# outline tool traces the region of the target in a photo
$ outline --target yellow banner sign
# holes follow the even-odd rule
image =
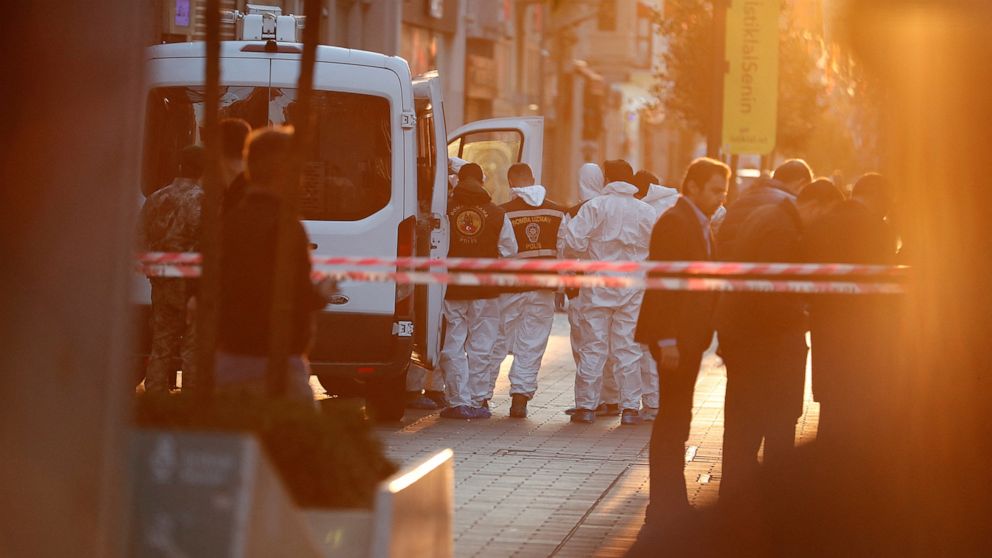
[[[779,59],[779,17],[781,0],[733,0],[727,14],[726,45],[726,55],[729,65],[729,71],[725,77],[724,92],[723,143],[729,154],[768,154],[774,149],[776,141]]]

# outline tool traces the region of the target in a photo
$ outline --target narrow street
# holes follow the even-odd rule
[[[439,418],[438,412],[409,411],[401,427],[379,429],[388,454],[401,464],[446,447],[454,448],[456,463],[454,536],[456,557],[554,556],[621,556],[633,544],[642,523],[648,499],[648,446],[651,424],[621,428],[618,417],[601,418],[593,425],[571,424],[564,410],[572,406],[574,369],[565,316],[558,314],[541,372],[539,392],[529,407],[529,417],[523,420],[507,418],[509,404],[507,372],[512,360],[506,359],[492,404],[493,419],[467,422]],[[697,387],[686,474],[691,500],[696,507],[716,503],[719,486],[725,375],[720,359],[711,353],[705,359]],[[807,391],[805,409],[796,432],[798,444],[815,438],[818,408]]]

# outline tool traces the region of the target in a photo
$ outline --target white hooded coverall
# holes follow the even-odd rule
[[[585,321],[581,308],[580,298],[573,298],[568,301],[567,315],[570,327],[570,342],[576,367],[579,365],[579,350],[585,343],[589,336],[587,332],[588,326]],[[579,207],[591,199],[602,195],[605,182],[603,172],[600,166],[594,163],[585,163],[579,169],[579,193],[581,201]],[[571,251],[566,255],[564,242],[565,232],[571,217],[567,212],[559,229],[559,258],[565,258],[588,259],[588,256]],[[610,382],[614,387],[616,382]],[[616,392],[615,386],[612,391]]]
[[[579,305],[588,337],[578,348],[579,359],[575,384],[576,409],[594,410],[599,403],[607,360],[611,361],[620,392],[620,404],[623,409],[639,410],[641,393],[640,365],[643,350],[633,339],[644,290],[637,289],[589,288],[580,290]],[[638,188],[628,182],[613,182],[606,185],[603,195],[588,201],[567,224],[563,240],[563,248],[567,256],[604,261],[641,261],[647,257],[651,233],[656,217],[652,207],[633,197]]]
[[[531,399],[537,391],[539,371],[553,325],[555,311],[554,290],[534,290],[523,292],[502,294],[499,299],[501,318],[500,333],[493,348],[493,356],[490,366],[488,387],[484,394],[484,399],[492,399],[501,365],[511,350],[514,356],[508,376],[511,384],[510,395],[519,394]],[[512,199],[522,199],[527,206],[540,209],[546,198],[546,188],[540,185],[510,188]],[[545,217],[563,219],[562,210],[548,208],[529,211],[525,213],[543,213]],[[512,211],[506,215],[512,220],[516,218]],[[527,253],[521,249],[519,257],[526,257]]]
[[[657,409],[659,405],[659,383],[656,364],[649,351],[644,349],[641,361],[642,401],[643,408]],[[679,193],[677,189],[655,184],[651,184],[647,193],[641,200],[654,208],[656,217],[655,222],[664,213],[673,207],[679,198]]]

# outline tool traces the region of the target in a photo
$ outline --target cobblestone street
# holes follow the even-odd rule
[[[453,448],[456,457],[455,514],[455,548],[458,557],[491,556],[621,556],[633,543],[642,524],[648,497],[648,446],[651,424],[621,427],[618,417],[601,418],[593,425],[571,424],[563,411],[573,405],[574,364],[569,344],[567,319],[559,313],[542,369],[538,393],[530,405],[528,419],[508,419],[509,397],[506,375],[511,359],[504,364],[492,405],[493,419],[467,422],[439,418],[438,412],[409,411],[401,427],[379,429],[388,454],[402,464],[445,447]],[[719,487],[725,374],[719,358],[712,353],[706,356],[696,391],[693,424],[687,452],[686,476],[691,501],[697,506],[715,503]],[[808,390],[804,412],[796,432],[800,445],[816,436],[818,405],[812,402]]]

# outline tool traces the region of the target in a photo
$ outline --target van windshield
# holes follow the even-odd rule
[[[368,217],[386,206],[391,198],[392,162],[390,109],[388,99],[370,95],[328,91],[314,91],[313,103],[316,131],[312,152],[305,162],[300,207],[304,220],[353,221]],[[177,174],[180,150],[187,145],[203,143],[204,93],[201,87],[163,87],[153,89],[149,94],[145,131],[145,144],[142,189],[146,196],[170,183]],[[221,87],[220,118],[244,118],[253,128],[296,123],[296,89],[244,86]]]

